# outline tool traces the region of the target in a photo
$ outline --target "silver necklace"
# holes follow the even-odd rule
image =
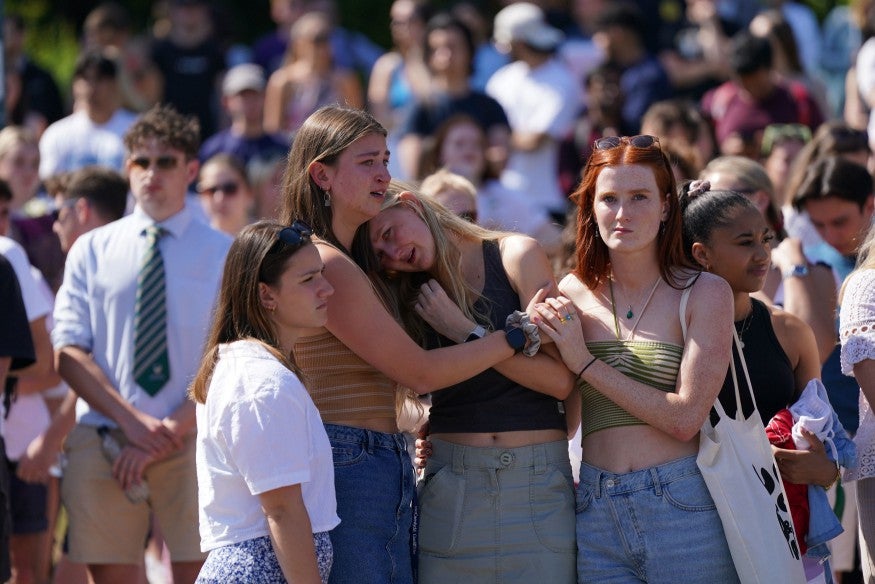
[[[752,322],[753,312],[753,305],[751,302],[751,309],[748,315],[742,320],[739,328],[738,321],[734,323],[736,328],[741,348],[744,349],[745,345],[743,338],[744,334],[749,328]]]

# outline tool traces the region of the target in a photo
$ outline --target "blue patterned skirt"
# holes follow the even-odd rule
[[[269,537],[263,536],[253,539],[217,548],[210,552],[196,580],[196,584],[283,584],[287,582],[283,574]],[[321,532],[313,535],[319,572],[323,584],[327,584],[333,558],[333,551],[328,532]]]

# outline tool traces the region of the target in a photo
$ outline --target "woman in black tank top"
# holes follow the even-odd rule
[[[498,581],[521,584],[538,580],[568,584],[576,581],[573,481],[567,447],[567,426],[563,401],[573,389],[571,374],[562,362],[541,351],[532,358],[519,355],[468,379],[433,393],[429,416],[431,452],[420,487],[419,582],[425,584],[452,581]],[[556,289],[547,257],[536,241],[526,236],[485,230],[456,216],[428,197],[419,196],[392,182],[380,214],[369,222],[368,238],[359,237],[358,259],[371,268],[377,287],[387,290],[387,303],[395,306],[409,333],[428,349],[460,344],[504,328],[507,316],[529,304],[542,288]]]
[[[684,186],[680,198],[683,211],[685,245],[690,258],[706,270],[724,278],[732,288],[735,307],[735,325],[749,373],[755,401],[764,425],[768,425],[775,414],[795,402],[809,381],[820,378],[820,361],[814,334],[809,326],[796,316],[755,299],[751,295],[760,291],[769,272],[771,251],[774,235],[762,215],[747,197],[732,191],[710,190],[707,182],[697,181]],[[783,481],[799,485],[816,484],[829,488],[837,477],[837,465],[827,457],[823,444],[814,438],[811,450],[787,450],[773,447]],[[719,398],[728,415],[735,415],[735,394],[732,378],[728,374]],[[746,392],[742,392],[742,406],[747,417],[754,409]],[[791,509],[795,506],[790,496]]]

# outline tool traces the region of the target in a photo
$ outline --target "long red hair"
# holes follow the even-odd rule
[[[682,229],[682,216],[676,194],[676,183],[668,160],[656,141],[652,146],[641,148],[633,146],[624,138],[616,148],[594,149],[582,173],[582,180],[571,198],[577,205],[576,267],[573,272],[589,289],[594,289],[607,280],[611,272],[609,250],[598,234],[598,227],[594,213],[595,186],[600,173],[604,167],[636,164],[648,166],[652,169],[663,201],[667,201],[667,216],[657,235],[657,252],[660,271],[664,280],[673,286],[678,287],[676,268],[689,267],[683,248]]]

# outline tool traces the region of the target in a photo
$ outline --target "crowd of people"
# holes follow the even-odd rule
[[[784,485],[803,579],[813,584],[875,580],[875,289],[875,185],[875,0],[835,7],[822,21],[802,2],[548,0],[440,3],[394,0],[383,17],[393,45],[387,51],[343,24],[344,15],[331,0],[269,0],[274,29],[248,46],[225,39],[210,1],[168,0],[150,31],[135,25],[122,3],[105,2],[87,14],[71,86],[64,91],[25,53],[26,22],[14,13],[3,18],[7,125],[0,132],[0,379],[5,385],[0,433],[0,580],[17,584],[298,582],[398,584],[468,582],[739,582],[739,559],[698,461],[700,430],[717,419],[713,406],[736,415],[737,369],[750,376],[739,416],[758,418]]]

